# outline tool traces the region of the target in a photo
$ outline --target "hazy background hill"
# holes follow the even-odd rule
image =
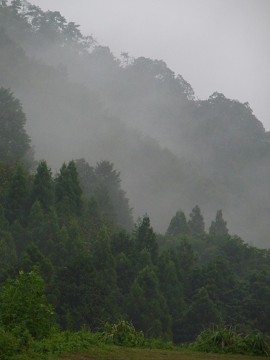
[[[59,12],[44,12],[39,8],[26,2],[14,1],[10,5],[0,4],[0,85],[11,89],[22,102],[27,118],[27,130],[31,137],[37,159],[46,159],[53,168],[59,168],[62,162],[72,159],[83,158],[92,164],[103,159],[112,161],[121,173],[123,185],[134,211],[134,217],[148,213],[156,230],[165,231],[171,218],[179,208],[188,213],[196,203],[200,206],[208,223],[218,209],[222,208],[232,233],[237,233],[247,241],[260,246],[269,247],[269,208],[270,200],[268,180],[270,173],[270,139],[262,124],[254,115],[248,104],[228,99],[223,94],[215,93],[206,101],[197,100],[189,83],[171,71],[163,61],[144,58],[131,59],[124,53],[121,59],[116,59],[109,48],[100,46],[92,37],[84,37],[75,23],[67,23]]]

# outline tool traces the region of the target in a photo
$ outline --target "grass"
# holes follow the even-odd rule
[[[261,360],[263,357],[253,356],[235,355],[229,354],[227,355],[193,352],[185,350],[178,350],[180,351],[171,350],[141,349],[120,347],[114,346],[105,346],[102,348],[98,347],[94,347],[86,353],[72,354],[59,357],[58,360],[207,360]]]

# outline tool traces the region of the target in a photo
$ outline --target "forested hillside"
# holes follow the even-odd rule
[[[106,324],[123,319],[132,322],[137,330],[142,330],[146,336],[172,340],[177,344],[193,341],[200,332],[211,325],[235,326],[243,334],[256,330],[270,334],[270,308],[269,192],[268,187],[270,150],[269,135],[248,105],[229,99],[217,92],[204,101],[196,99],[191,86],[179,75],[175,75],[163,61],[143,58],[131,59],[125,54],[117,60],[108,48],[102,47],[91,37],[84,37],[76,24],[70,23],[58,12],[45,12],[25,1],[1,1],[0,11],[0,332],[9,332],[16,337],[24,329],[31,338],[43,338],[51,332],[50,324],[56,322],[61,329],[77,330],[84,326],[93,330],[102,330]],[[41,302],[43,325],[37,329],[33,324],[34,299],[23,296],[32,282]],[[44,286],[46,297],[40,297]]]
[[[21,104],[8,89],[0,88],[0,116],[2,129],[8,129],[11,124],[16,131],[2,132],[2,140],[7,144],[20,144],[20,152],[15,146],[2,148],[0,172],[1,207],[0,212],[0,255],[0,279],[2,286],[0,293],[0,327],[16,334],[17,326],[22,326],[35,338],[47,336],[50,331],[51,312],[42,315],[33,304],[32,296],[40,296],[40,290],[29,295],[40,282],[38,272],[43,278],[48,301],[55,310],[55,319],[62,329],[78,330],[84,325],[95,331],[102,330],[107,322],[111,323],[121,319],[126,319],[134,324],[135,328],[144,332],[145,336],[165,339],[180,343],[193,341],[201,331],[211,325],[226,324],[237,327],[244,333],[255,329],[269,334],[270,250],[260,250],[245,243],[239,237],[230,235],[222,211],[218,210],[208,230],[205,225],[203,214],[199,206],[194,206],[188,216],[179,209],[167,225],[166,235],[157,235],[152,228],[149,217],[145,215],[133,225],[132,211],[125,193],[122,189],[120,174],[109,161],[101,161],[93,168],[83,159],[64,163],[54,176],[45,160],[39,162],[35,171],[31,170],[35,163],[28,155],[31,143],[24,127],[26,119]],[[32,316],[34,310],[44,323],[38,330]],[[19,272],[21,277],[13,283],[6,280]],[[27,292],[29,281],[34,283],[31,291]]]
[[[154,60],[141,57],[133,60],[125,52],[120,59],[115,58],[109,48],[99,45],[92,36],[88,37],[81,34],[78,24],[67,22],[59,12],[45,12],[25,1],[3,1],[0,10],[1,33],[0,38],[0,85],[9,88],[22,101],[27,117],[27,129],[31,137],[37,159],[46,159],[53,169],[59,168],[63,162],[71,159],[84,158],[92,165],[105,159],[113,163],[121,171],[124,187],[131,201],[135,217],[147,212],[151,217],[155,229],[164,232],[168,221],[180,207],[187,212],[197,202],[204,210],[208,225],[217,208],[222,208],[230,224],[232,233],[240,234],[246,241],[261,247],[269,247],[268,223],[269,197],[267,181],[270,174],[269,163],[269,133],[265,132],[263,125],[255,116],[247,103],[242,104],[236,100],[231,100],[217,92],[204,101],[196,99],[191,86],[179,75],[175,75],[162,60]]]
[[[0,277],[2,284],[9,276],[14,277],[19,270],[28,273],[37,267],[45,281],[47,298],[55,309],[57,322],[63,329],[78,329],[85,324],[93,330],[101,330],[105,323],[125,317],[147,336],[172,339],[177,343],[192,341],[207,325],[224,323],[238,326],[244,331],[255,329],[269,333],[270,255],[269,250],[260,250],[246,244],[238,237],[230,235],[221,210],[217,212],[208,231],[205,227],[204,218],[199,206],[194,206],[189,216],[182,211],[177,212],[168,225],[165,235],[158,235],[154,232],[147,214],[138,220],[133,229],[132,212],[121,185],[120,175],[109,161],[103,161],[92,167],[83,159],[64,163],[54,177],[45,160],[39,163],[34,173],[27,170],[26,165],[14,163],[19,160],[25,163],[24,156],[14,153],[12,161],[1,163],[0,176],[1,200],[1,256]],[[18,138],[25,147],[25,153],[30,145],[20,118],[24,113],[18,100],[8,91],[2,88],[1,117],[3,127],[13,117],[20,134]],[[4,297],[0,302],[0,324],[9,328],[15,326],[6,315],[6,305]],[[9,151],[7,147],[2,154],[4,160]],[[14,111],[21,116],[14,119]],[[11,138],[14,133],[5,136]],[[31,335],[35,337],[34,329]]]

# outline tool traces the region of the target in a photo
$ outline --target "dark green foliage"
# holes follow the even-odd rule
[[[33,204],[35,201],[39,201],[40,205],[41,205],[43,210],[47,212],[52,205],[53,205],[54,199],[54,186],[51,171],[48,167],[46,161],[41,161],[38,166],[37,169],[34,179],[33,185],[31,193],[31,199]]]
[[[158,246],[157,236],[151,226],[149,217],[145,216],[139,220],[132,234],[116,227],[113,221],[109,222],[107,217],[101,214],[100,207],[94,199],[86,200],[81,192],[76,169],[73,164],[64,165],[56,179],[52,179],[46,163],[42,161],[35,176],[31,176],[20,166],[10,169],[2,168],[3,210],[0,215],[2,260],[0,268],[1,282],[14,273],[16,268],[23,269],[27,275],[37,265],[46,283],[46,293],[48,298],[55,306],[58,323],[65,329],[78,329],[84,325],[100,330],[106,322],[112,323],[121,317],[133,322],[138,331],[143,330],[147,338],[153,336],[165,339],[173,338],[176,343],[191,341],[206,327],[211,323],[248,324],[242,327],[255,327],[264,332],[269,332],[269,271],[270,259],[269,252],[248,246],[239,238],[224,234],[205,233],[202,228],[203,221],[198,208],[193,211],[193,225],[199,223],[201,230],[189,235],[180,234],[166,235],[162,236],[162,248]],[[97,174],[90,172],[93,176],[93,187],[98,179]],[[32,325],[29,325],[29,332],[33,335]],[[18,323],[25,321],[19,317]]]
[[[0,157],[0,161],[8,163],[14,163],[22,159],[30,149],[30,139],[26,132],[24,127],[26,122],[26,118],[22,108],[21,104],[18,99],[16,99],[10,91],[1,87],[0,90]]]
[[[266,333],[269,333],[270,317],[270,310],[266,300],[270,295],[270,275],[269,266],[263,267],[263,269],[255,271],[249,273],[247,282],[248,284],[248,294],[246,297],[245,305],[251,319],[253,319],[256,328]]]
[[[221,316],[216,305],[211,299],[206,289],[201,287],[194,296],[191,303],[187,309],[183,316],[179,321],[175,323],[175,342],[189,342],[197,336],[203,329],[208,327],[212,324],[217,324],[221,321]]]
[[[129,201],[126,197],[125,192],[121,189],[121,185],[120,172],[115,171],[113,163],[107,161],[103,161],[98,163],[95,169],[95,173],[97,178],[97,194],[98,192],[97,200],[105,205],[105,206],[109,204],[101,200],[101,194],[107,193],[109,199],[110,199],[113,210],[115,212],[116,218],[117,223],[130,231],[133,225],[132,215],[132,211],[129,206]]]
[[[183,313],[185,308],[184,295],[183,283],[179,279],[177,275],[176,265],[175,264],[171,257],[171,253],[169,251],[165,252],[165,250],[160,256],[158,262],[158,274],[161,292],[164,297],[167,301],[168,308],[173,320],[179,318]]]
[[[161,293],[159,287],[158,279],[153,267],[147,266],[139,272],[131,288],[128,303],[128,313],[135,327],[142,330],[147,337],[161,337],[165,338],[170,335],[171,318],[167,307],[165,299]]]
[[[56,201],[59,213],[63,216],[71,216],[74,214],[80,214],[82,205],[82,191],[79,182],[76,166],[74,161],[70,161],[67,166],[65,163],[61,168],[59,173],[56,179],[56,187],[55,191]]]
[[[16,220],[24,223],[26,217],[26,213],[28,209],[29,189],[30,182],[27,174],[21,165],[17,166],[14,174],[11,179],[8,191],[6,198],[6,202],[5,206],[6,210],[6,216],[10,223],[12,223]]]
[[[8,192],[11,180],[12,177],[14,173],[14,167],[0,162],[0,202],[1,204],[5,204],[5,200]]]
[[[205,230],[205,226],[203,217],[201,213],[201,211],[198,205],[196,205],[192,210],[190,214],[190,218],[188,222],[189,227],[192,235],[200,235],[204,234]]]
[[[30,243],[27,247],[25,252],[21,254],[19,267],[25,271],[25,272],[29,272],[33,269],[38,267],[41,275],[44,280],[45,280],[46,284],[50,284],[52,280],[52,278],[54,274],[54,269],[52,264],[50,260],[42,254],[40,250],[34,243]]]
[[[216,217],[214,222],[213,220],[209,229],[209,234],[218,235],[227,235],[228,233],[227,225],[226,221],[224,221],[222,213],[222,210],[218,210],[216,214]]]
[[[13,269],[16,264],[17,259],[17,255],[15,246],[14,241],[10,232],[9,231],[5,231],[0,229],[0,265],[1,263],[0,272],[0,281]]]
[[[186,235],[189,233],[189,229],[184,212],[180,211],[177,211],[176,215],[171,219],[169,226],[166,233],[168,235],[177,236],[182,235]]]
[[[139,219],[136,225],[134,236],[135,236],[135,247],[137,251],[141,251],[145,249],[150,253],[151,259],[153,263],[156,263],[158,254],[158,246],[156,236],[151,226],[149,217],[146,215],[141,219]]]
[[[187,223],[185,214],[179,210],[172,219],[166,235],[159,235],[161,247],[147,215],[139,220],[133,232],[127,233],[133,228],[132,212],[118,172],[111,161],[101,161],[92,167],[83,159],[64,164],[55,178],[45,161],[40,161],[35,174],[30,174],[15,162],[24,160],[30,149],[30,140],[24,129],[26,120],[20,103],[9,90],[0,89],[0,150],[0,203],[4,210],[0,214],[0,279],[2,283],[19,269],[31,274],[33,267],[38,266],[44,279],[47,297],[55,306],[58,323],[65,329],[78,329],[84,325],[93,329],[102,329],[107,321],[111,323],[120,318],[128,319],[110,327],[118,343],[130,343],[137,333],[128,321],[133,321],[137,331],[144,330],[147,337],[156,336],[181,342],[194,340],[198,333],[211,323],[240,324],[242,329],[256,328],[265,333],[270,332],[269,313],[270,284],[269,279],[270,254],[268,250],[260,250],[229,234],[220,209],[207,234],[200,207],[194,206]],[[29,117],[29,125],[40,159],[45,153],[54,169],[64,160],[78,156],[91,156],[95,159],[109,156],[121,169],[125,185],[136,201],[152,205],[154,225],[158,218],[168,224],[168,216],[181,206],[185,209],[199,202],[209,219],[210,209],[222,207],[227,215],[240,224],[254,242],[263,232],[265,245],[269,231],[268,224],[269,135],[247,106],[216,92],[206,101],[195,101],[192,87],[179,75],[175,75],[163,61],[141,58],[128,60],[125,67],[121,67],[109,48],[99,46],[81,34],[77,25],[66,20],[59,12],[43,11],[37,6],[15,0],[0,6],[0,62],[1,84],[19,94]],[[35,302],[29,305],[22,296],[30,293],[28,278],[0,315],[4,326],[12,326],[0,340],[9,351],[7,343],[13,341],[15,351],[22,348],[16,342],[29,344],[33,336],[46,336],[38,333],[49,329],[47,322],[35,331],[31,314],[38,302],[31,292],[27,299]],[[82,346],[87,349],[94,340],[89,334],[53,333],[50,338],[36,343],[39,354],[71,351]],[[143,138],[130,128],[128,122],[134,127],[138,126],[170,148],[165,150],[155,141]],[[14,299],[18,305],[16,320],[8,321],[5,316]],[[262,350],[261,334],[256,334],[251,342]],[[237,198],[243,207],[234,207]],[[112,118],[108,114],[111,108],[116,117]],[[9,284],[2,289],[13,289]],[[47,315],[41,312],[36,317]]]
[[[121,185],[120,173],[115,170],[113,163],[106,161],[98,162],[95,168],[89,166],[89,164],[84,159],[75,160],[79,176],[80,183],[86,197],[89,199],[93,196],[95,198],[102,214],[106,216],[111,222],[115,222],[122,227],[130,231],[133,225],[132,210],[129,206],[129,202],[124,191],[122,190]]]

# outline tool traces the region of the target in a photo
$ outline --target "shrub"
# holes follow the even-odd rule
[[[122,346],[129,346],[134,347],[143,345],[145,340],[144,335],[142,331],[136,331],[133,325],[129,322],[124,320],[120,320],[117,324],[112,324],[106,323],[105,326],[104,331],[102,334],[102,339],[104,342]]]
[[[84,330],[78,332],[74,332],[66,331],[65,332],[55,331],[51,332],[50,336],[44,339],[37,341],[35,341],[32,348],[35,353],[49,355],[57,355],[79,351],[84,351],[88,349],[93,345],[97,345],[100,339],[100,335]]]
[[[224,326],[221,326],[206,330],[205,330],[198,336],[195,342],[190,346],[196,350],[206,352],[228,353],[247,354],[260,355],[269,356],[270,352],[269,345],[266,338],[262,333],[258,332],[252,334],[246,335],[237,333],[236,330],[229,327]]]
[[[270,355],[270,345],[269,339],[267,339],[265,335],[260,332],[255,332],[257,333],[247,335],[244,340],[250,352],[255,355],[264,355],[269,357]]]
[[[19,342],[15,335],[10,332],[6,331],[1,327],[0,328],[0,359],[3,360],[9,359],[9,358],[19,352]]]
[[[33,338],[39,339],[48,335],[54,325],[54,320],[52,307],[47,302],[47,300],[44,294],[44,281],[36,270],[28,273],[20,272],[17,278],[6,281],[0,293],[0,324],[6,331],[15,331],[19,327],[26,335],[27,331]]]

